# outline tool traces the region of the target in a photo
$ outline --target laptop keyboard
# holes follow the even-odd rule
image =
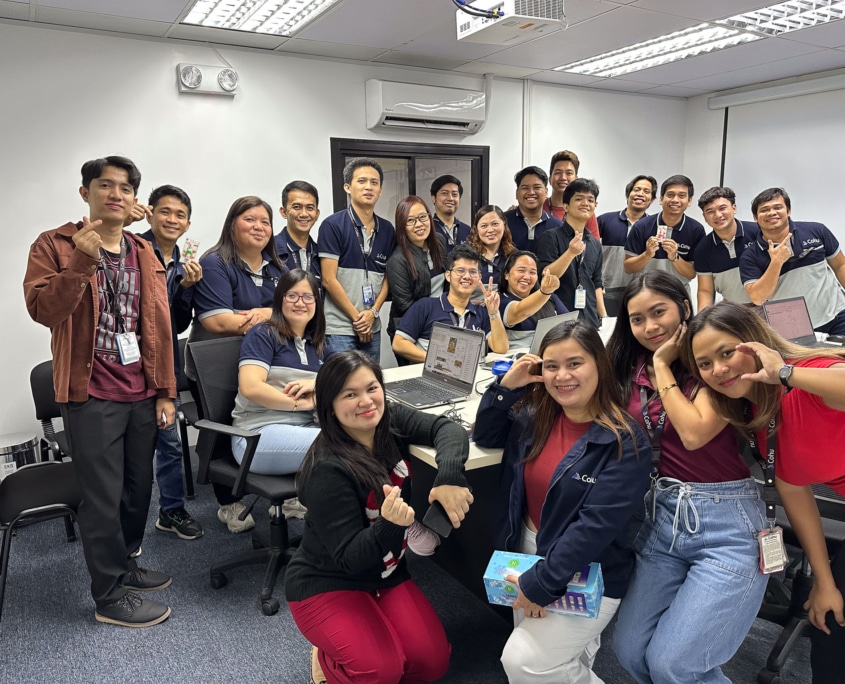
[[[422,378],[414,378],[403,381],[402,385],[402,389],[406,391],[413,391],[418,392],[437,401],[447,401],[455,397],[465,396],[466,392],[446,386],[434,383]]]

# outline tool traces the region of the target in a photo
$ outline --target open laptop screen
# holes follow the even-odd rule
[[[813,326],[803,297],[797,297],[782,300],[770,301],[763,303],[766,320],[781,336],[790,341],[808,337],[815,339]]]
[[[466,330],[460,328],[438,324],[433,325],[425,362],[425,372],[453,378],[465,383],[471,384],[474,380],[480,353],[481,342],[479,332]]]

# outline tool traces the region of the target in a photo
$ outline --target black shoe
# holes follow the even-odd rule
[[[161,623],[171,615],[171,609],[162,603],[143,598],[138,594],[128,591],[122,598],[115,602],[97,609],[95,613],[95,619],[100,622],[122,626],[139,628],[152,626]]]
[[[203,535],[203,530],[200,524],[193,519],[183,506],[170,512],[166,512],[160,509],[159,516],[154,526],[159,530],[174,533],[180,538],[187,540],[197,539]]]
[[[131,567],[124,577],[123,582],[123,586],[128,589],[136,591],[156,591],[170,586],[172,582],[172,578],[164,573],[135,566]]]

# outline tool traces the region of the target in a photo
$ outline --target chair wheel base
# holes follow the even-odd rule
[[[280,604],[278,600],[274,598],[262,600],[261,607],[262,613],[267,616],[272,616],[278,612],[280,608]]]
[[[226,585],[228,581],[226,575],[221,573],[216,574],[211,574],[210,579],[210,583],[213,589],[220,589]]]

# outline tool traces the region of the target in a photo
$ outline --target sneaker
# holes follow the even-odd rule
[[[140,545],[137,550],[129,554],[129,558],[134,559],[139,557],[142,553],[142,548]]]
[[[200,524],[193,519],[183,506],[167,513],[160,509],[159,516],[155,524],[156,529],[163,531],[175,533],[180,539],[191,540],[199,538],[203,535],[203,530]]]
[[[294,497],[294,498],[283,501],[282,512],[285,518],[294,518],[303,519],[307,511],[306,507],[300,502],[298,498]]]
[[[162,622],[170,616],[172,610],[167,606],[159,602],[144,598],[133,592],[127,592],[122,598],[115,602],[99,608],[95,612],[95,619],[99,622],[137,628],[153,626]]]
[[[407,533],[407,546],[416,554],[420,556],[431,556],[440,544],[440,537],[434,532],[416,520],[409,526]]]
[[[255,527],[255,522],[251,514],[247,515],[243,521],[239,519],[240,514],[247,508],[240,500],[233,503],[220,506],[217,515],[219,521],[226,524],[230,532],[235,533],[239,533],[247,531]]]
[[[134,591],[155,591],[163,589],[172,584],[172,578],[168,575],[159,571],[149,570],[136,566],[128,571],[123,579],[123,586]]]
[[[312,646],[311,651],[311,684],[328,684],[318,658],[318,650],[316,646]]]

